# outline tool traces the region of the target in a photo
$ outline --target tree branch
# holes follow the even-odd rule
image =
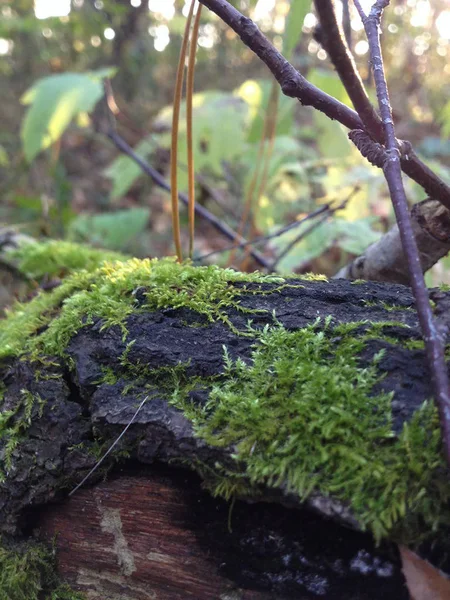
[[[372,66],[381,116],[385,133],[387,158],[384,162],[383,168],[392,200],[401,238],[403,249],[407,259],[410,275],[410,280],[414,295],[420,323],[423,334],[433,382],[435,397],[439,412],[443,443],[447,460],[450,464],[450,401],[447,371],[444,354],[444,340],[434,321],[421,267],[419,254],[413,231],[401,174],[400,153],[396,137],[385,74],[380,42],[379,29],[383,9],[389,5],[390,0],[376,0],[368,17],[364,12],[359,0],[353,1],[362,19],[369,43]]]

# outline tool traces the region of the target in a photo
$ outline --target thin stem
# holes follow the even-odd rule
[[[448,378],[444,352],[444,340],[435,324],[423,275],[417,246],[413,231],[401,174],[400,157],[395,131],[385,74],[381,49],[379,29],[383,9],[389,5],[389,0],[379,0],[375,2],[368,17],[364,12],[358,0],[353,0],[363,22],[369,43],[373,73],[381,116],[385,132],[387,157],[383,168],[391,196],[400,233],[403,249],[406,256],[420,324],[422,330],[434,388],[436,403],[438,407],[444,448],[447,461],[450,465],[450,402]]]
[[[128,156],[140,167],[142,171],[150,177],[158,187],[167,191],[170,193],[171,189],[170,185],[159,172],[146,162],[143,158],[136,154],[126,141],[118,134],[111,125],[110,128],[105,132],[108,138],[112,141],[119,151]],[[247,242],[244,238],[240,236],[229,226],[200,204],[195,203],[195,213],[206,220],[217,230],[230,240],[234,241]],[[269,261],[259,252],[252,248],[251,254],[255,261],[264,269],[269,270],[271,266]],[[179,191],[178,198],[187,206],[188,204],[188,197]]]
[[[188,178],[188,218],[189,240],[189,258],[192,259],[195,233],[195,176],[193,146],[193,101],[194,85],[195,63],[196,52],[202,6],[200,3],[194,21],[190,45],[186,87],[186,115],[187,137],[187,156]],[[191,2],[194,4],[195,0]]]
[[[194,8],[195,0],[192,0],[186,23],[178,64],[176,78],[176,82],[174,95],[172,125],[171,162],[171,189],[172,219],[173,235],[177,256],[180,263],[182,260],[181,238],[178,199],[178,184],[177,173],[178,151],[178,139],[180,108],[181,104],[183,81],[189,34]]]

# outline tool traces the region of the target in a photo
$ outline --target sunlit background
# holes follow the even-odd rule
[[[435,51],[442,56],[447,56],[450,34],[450,9],[436,13],[429,0],[407,0],[406,6],[400,5],[393,7],[394,13],[400,16],[407,8],[411,9],[409,19],[413,27],[430,27],[433,20],[439,35],[438,45]],[[170,42],[169,28],[167,24],[175,15],[175,0],[148,0],[148,8],[154,15],[155,19],[162,21],[160,25],[151,26],[148,31],[154,39],[154,46],[157,51],[163,51]],[[71,6],[71,0],[35,0],[35,14],[38,19],[45,20],[53,17],[70,18]],[[259,0],[252,15],[254,20],[263,25],[275,7],[276,0]],[[200,44],[207,48],[213,47],[217,36],[213,24],[204,27],[200,40]],[[430,33],[415,37],[414,53],[419,56],[428,50]],[[277,2],[279,15],[275,24],[275,29],[284,30],[284,17],[288,3]],[[315,42],[311,42],[308,50],[313,53],[317,53],[319,59],[325,60],[326,54]],[[355,45],[355,53],[362,56],[369,50],[366,40],[362,40]],[[0,39],[0,54],[6,54],[12,50],[10,40]],[[315,16],[311,13],[306,16],[304,24],[306,30],[311,29],[316,24]],[[105,28],[103,32],[104,39],[109,40],[114,39],[115,33],[112,28]],[[362,25],[359,18],[354,18],[351,24],[353,31],[361,31]],[[92,36],[91,43],[94,47],[101,44],[101,36]],[[131,7],[139,7],[144,0],[130,0]],[[365,10],[369,10],[372,0],[362,0],[362,4]],[[388,29],[391,34],[397,33],[397,26],[392,24]],[[84,0],[74,0],[74,7],[80,7],[84,4]],[[95,7],[100,10],[103,4],[102,0],[95,0]],[[183,13],[187,14],[190,2],[186,1]],[[43,35],[51,35],[51,29],[43,29]],[[337,0],[337,8],[342,10],[342,4]],[[4,18],[9,16],[3,12]]]
[[[131,146],[143,152],[152,165],[168,176],[167,158],[170,152],[170,119],[177,62],[191,0],[0,0],[0,221],[22,225],[33,236],[67,237],[141,256],[171,254],[170,204],[137,169],[125,164],[105,135],[99,134],[92,105],[68,116],[59,106],[60,119],[67,117],[67,129],[57,143],[37,154],[31,165],[25,163],[21,132],[28,108],[19,103],[25,92],[41,81],[84,81],[99,69],[114,73],[112,88],[118,108],[117,128]],[[357,153],[340,124],[286,97],[280,96],[278,126],[266,189],[254,204],[254,232],[263,235],[316,208],[318,203],[342,202],[357,185],[359,190],[340,217],[317,231],[285,257],[282,268],[306,268],[331,275],[346,259],[346,253],[357,254],[393,224],[394,218],[383,174]],[[196,108],[194,127],[199,143],[196,153],[196,170],[219,195],[216,205],[206,205],[232,227],[236,227],[253,171],[258,165],[258,151],[273,78],[265,66],[226,24],[209,10],[203,10],[200,25],[195,76]],[[417,152],[446,181],[450,181],[450,0],[393,0],[383,15],[381,42],[398,138],[410,140]],[[311,0],[232,0],[235,7],[253,19],[276,47],[286,53],[286,28],[290,7],[312,7],[294,27],[290,61],[309,81],[342,102],[351,103],[320,40],[317,20]],[[347,34],[357,67],[371,100],[376,104],[367,38],[353,2],[335,1],[339,20],[348,4],[350,11]],[[205,251],[227,242],[205,230],[197,232],[197,245]],[[424,190],[405,177],[410,203],[424,200]],[[450,280],[450,258],[437,266],[434,283]],[[69,89],[66,107],[83,100],[85,84]],[[52,95],[40,108],[38,124],[51,112]],[[124,231],[125,216],[133,220],[139,234]],[[287,238],[272,243],[282,248]],[[366,12],[373,2],[362,0]],[[115,216],[117,231],[111,234]],[[150,210],[151,218],[142,218]]]

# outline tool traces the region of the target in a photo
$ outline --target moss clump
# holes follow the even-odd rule
[[[82,245],[65,241],[49,240],[44,242],[26,243],[19,248],[8,251],[8,257],[17,264],[17,269],[28,278],[40,280],[45,276],[50,277],[65,277],[72,272],[82,270],[93,271],[106,261],[127,260],[125,256],[115,252],[93,248],[86,245]]]
[[[205,316],[210,320],[221,320],[230,324],[224,308],[234,304],[238,308],[237,296],[245,292],[245,282],[284,282],[282,278],[268,277],[258,274],[245,274],[213,266],[205,267],[195,267],[190,264],[179,265],[174,259],[152,260],[131,259],[123,262],[106,262],[93,273],[85,270],[77,271],[67,277],[60,286],[48,293],[42,292],[29,303],[15,305],[4,321],[0,322],[0,359],[30,353],[34,359],[40,356],[62,356],[70,339],[80,328],[90,324],[97,318],[102,319],[106,328],[115,325],[121,326],[126,337],[125,319],[133,312],[155,310],[168,307],[174,308],[187,307]],[[135,294],[140,290],[146,299],[138,305]],[[242,287],[235,287],[234,283],[244,283]]]
[[[55,565],[53,552],[44,546],[30,544],[18,549],[11,549],[0,546],[0,600],[84,600],[85,596],[72,590],[66,585],[61,584],[55,574]]]
[[[229,496],[245,487],[245,482],[283,488],[304,498],[314,491],[340,500],[349,505],[361,525],[371,530],[377,539],[390,535],[404,541],[413,541],[448,521],[449,515],[446,505],[450,498],[450,483],[444,474],[445,466],[440,450],[440,435],[437,414],[433,404],[424,403],[398,437],[392,431],[391,394],[371,395],[378,378],[376,364],[380,356],[375,356],[373,364],[365,369],[358,366],[358,356],[364,346],[364,340],[353,337],[346,325],[323,331],[314,325],[291,333],[281,327],[264,331],[255,346],[251,363],[226,361],[225,379],[214,386],[204,409],[189,405],[177,387],[171,400],[194,422],[196,434],[214,446],[234,448],[236,471],[218,465],[214,487],[216,493]]]
[[[41,416],[44,403],[40,396],[35,397],[29,390],[22,389],[20,393],[20,399],[12,409],[0,411],[0,440],[5,439],[5,444],[1,454],[2,461],[0,469],[0,482],[4,481],[5,476],[3,466],[7,472],[11,468],[12,456],[14,451],[23,438],[26,431],[31,423],[33,408],[37,403],[38,408],[37,413]],[[0,407],[3,399],[3,390],[0,390]]]

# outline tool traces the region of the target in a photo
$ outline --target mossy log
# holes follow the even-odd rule
[[[450,478],[441,454],[437,414],[432,404],[430,379],[410,290],[404,286],[362,282],[267,278],[167,262],[127,261],[72,275],[57,289],[42,294],[10,316],[0,338],[4,389],[0,417],[0,455],[4,480],[0,485],[0,532],[15,539],[38,532],[48,541],[55,533],[61,575],[93,599],[120,598],[129,600],[199,598],[246,599],[293,598],[368,599],[381,597],[408,598],[394,543],[404,542],[449,573],[447,530],[449,516]],[[440,327],[446,328],[450,317],[448,292],[432,292]],[[82,489],[67,500],[68,495],[132,421],[125,434]]]

